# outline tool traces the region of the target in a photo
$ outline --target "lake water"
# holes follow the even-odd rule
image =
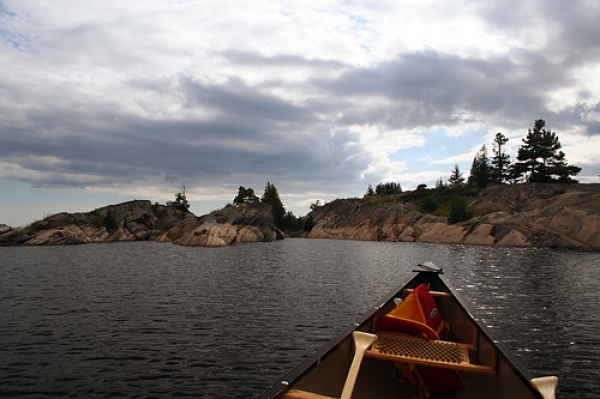
[[[69,398],[165,398],[180,397],[221,398],[250,398],[257,395],[345,327],[399,283],[420,262],[431,261],[444,268],[445,274],[484,322],[535,376],[559,374],[559,398],[593,398],[600,392],[600,339],[600,281],[596,273],[600,266],[600,254],[526,249],[299,239],[288,239],[272,243],[248,244],[219,249],[194,248],[148,242],[60,247],[0,248],[0,397]]]

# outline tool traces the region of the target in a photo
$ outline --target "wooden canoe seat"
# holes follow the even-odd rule
[[[480,373],[492,374],[496,374],[496,358],[492,359],[492,366],[476,364],[470,363],[469,351],[472,347],[472,345],[440,340],[428,340],[399,333],[379,331],[377,342],[366,352],[365,356],[380,359],[403,363],[427,366]]]
[[[296,389],[292,389],[282,395],[280,399],[336,399],[329,396],[326,396],[310,392],[300,390]]]

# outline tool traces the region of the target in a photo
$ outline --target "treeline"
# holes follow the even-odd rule
[[[232,203],[225,206],[241,206],[260,202],[270,204],[275,226],[289,235],[293,235],[296,232],[309,231],[313,226],[311,217],[297,217],[290,211],[286,211],[284,206],[279,196],[277,188],[272,183],[267,182],[263,195],[259,198],[255,193],[253,189],[240,186],[237,193]],[[180,192],[176,193],[174,201],[167,201],[166,205],[182,212],[188,212],[191,204],[187,199],[185,186],[182,186]]]
[[[492,142],[493,157],[489,157],[485,143],[475,156],[467,180],[456,164],[446,183],[441,177],[437,180],[434,189],[428,189],[426,184],[420,184],[413,192],[403,193],[400,182],[379,183],[374,189],[370,184],[362,200],[372,203],[377,203],[391,200],[393,196],[401,195],[401,200],[414,201],[417,211],[442,216],[447,216],[450,223],[456,223],[473,217],[473,211],[469,210],[466,198],[476,195],[478,191],[491,185],[499,184],[527,182],[562,183],[577,183],[574,177],[581,171],[580,167],[568,164],[557,134],[545,128],[545,120],[535,120],[533,129],[529,129],[522,145],[518,150],[514,162],[504,150],[509,139],[501,133],[497,133]],[[240,186],[237,194],[229,206],[241,206],[258,202],[268,203],[271,207],[275,226],[290,235],[304,231],[310,231],[314,224],[310,216],[297,217],[290,211],[286,211],[275,186],[268,181],[263,194],[259,199],[252,188]],[[175,201],[170,201],[166,204],[181,211],[189,211],[190,204],[186,198],[185,185],[175,196]],[[322,206],[318,201],[309,208],[316,210]]]
[[[447,217],[451,224],[470,219],[474,214],[468,207],[467,198],[475,195],[482,189],[495,184],[512,184],[524,182],[563,183],[577,183],[574,177],[581,171],[580,167],[568,164],[557,134],[545,128],[545,120],[535,120],[533,129],[529,129],[521,147],[518,149],[516,158],[513,162],[504,149],[509,139],[501,133],[497,133],[492,142],[493,156],[488,158],[487,149],[484,143],[475,156],[467,180],[456,164],[446,182],[441,178],[437,180],[434,189],[428,189],[425,184],[420,184],[414,192],[402,195],[402,200],[415,202],[416,211]],[[370,184],[363,199],[372,202],[380,202],[388,200],[390,195],[403,193],[399,183],[379,183],[374,190]]]
[[[580,167],[568,164],[557,134],[546,129],[544,120],[539,119],[535,121],[533,129],[529,129],[526,137],[522,140],[523,144],[518,150],[515,161],[511,162],[510,156],[505,153],[504,147],[509,140],[501,133],[497,133],[492,143],[493,149],[493,156],[488,158],[486,146],[484,144],[474,158],[467,184],[480,188],[484,188],[491,184],[516,183],[522,182],[565,183],[577,183],[572,177],[577,175],[581,171]]]
[[[533,129],[529,129],[521,147],[519,148],[514,163],[504,149],[509,139],[501,133],[497,133],[492,142],[493,156],[489,158],[486,145],[484,143],[475,156],[467,179],[465,179],[458,165],[455,165],[446,183],[440,177],[436,182],[436,189],[447,187],[452,188],[460,188],[466,185],[475,188],[484,188],[490,185],[497,184],[529,182],[558,183],[577,183],[578,181],[572,178],[581,172],[581,168],[567,163],[566,154],[560,150],[562,147],[557,134],[545,128],[545,121],[540,119],[535,121]],[[366,196],[382,196],[402,193],[400,183],[379,183],[374,190],[370,184],[367,189]],[[417,187],[417,191],[425,189],[426,185],[422,184]]]
[[[474,195],[475,191],[464,184],[460,184],[465,182],[459,170],[455,175],[450,177],[447,184],[440,179],[434,189],[428,189],[425,184],[419,185],[416,190],[407,192],[402,191],[400,183],[379,183],[374,191],[370,185],[362,200],[372,204],[376,204],[396,200],[410,202],[414,202],[416,210],[422,213],[433,214],[437,216],[445,216],[451,224],[470,219],[474,215],[468,208],[467,196]]]
[[[268,181],[261,199],[257,196],[252,188],[239,187],[238,193],[233,200],[233,206],[239,206],[260,202],[269,204],[271,207],[271,211],[274,218],[274,225],[281,230],[285,232],[289,235],[293,235],[293,232],[309,231],[313,227],[311,218],[301,217],[296,217],[292,211],[286,211],[284,206],[280,198],[276,187]]]

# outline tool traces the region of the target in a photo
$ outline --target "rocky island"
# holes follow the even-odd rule
[[[108,206],[86,213],[69,213],[65,212],[50,216],[25,228],[14,228],[0,224],[0,245],[62,245],[109,242],[146,241],[173,242],[181,245],[218,247],[247,242],[272,241],[283,238],[283,234],[273,224],[273,219],[268,205],[260,203],[235,207],[229,206],[201,217],[197,217],[190,212],[179,211],[169,206],[154,204],[147,200],[136,200]]]
[[[314,209],[305,218],[311,221],[309,231],[304,232],[303,237],[382,241],[444,243],[475,245],[560,248],[580,250],[600,250],[600,184],[559,184],[527,183],[523,184],[493,186],[467,197],[469,210],[474,216],[452,224],[447,216],[425,212],[417,205],[434,190],[408,192],[386,197],[336,200]],[[70,244],[151,240],[191,246],[221,247],[240,243],[273,241],[284,238],[284,234],[274,224],[270,206],[264,203],[229,206],[200,217],[143,199],[105,207],[86,213],[62,213],[50,216],[25,228],[14,228],[0,224],[0,245],[65,245]]]

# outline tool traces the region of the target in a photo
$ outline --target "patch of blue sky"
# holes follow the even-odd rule
[[[2,37],[3,41],[7,46],[12,48],[19,52],[24,52],[31,53],[32,49],[30,45],[30,39],[23,35],[8,31],[4,30],[0,30],[0,37]]]
[[[30,39],[25,36],[25,35],[12,31],[6,27],[10,25],[10,21],[11,22],[18,18],[18,15],[12,12],[8,11],[4,5],[0,4],[0,25],[5,29],[0,29],[0,36],[5,44],[11,47],[20,52],[30,52]]]
[[[357,24],[362,25],[364,25],[370,23],[371,21],[360,15],[356,15],[348,14],[349,18]]]
[[[487,143],[487,130],[483,129],[471,130],[466,130],[459,135],[451,134],[445,129],[441,128],[434,131],[424,132],[419,132],[425,139],[425,144],[422,146],[409,148],[400,150],[394,153],[389,156],[390,160],[396,162],[406,162],[407,170],[411,172],[433,170],[448,169],[449,172],[455,164],[458,164],[460,169],[468,172],[474,157],[481,146],[485,143],[488,150],[488,154],[491,149],[491,141]]]
[[[8,12],[6,6],[0,3],[0,17],[8,17],[13,18],[17,16],[18,15],[14,13],[9,11]]]

